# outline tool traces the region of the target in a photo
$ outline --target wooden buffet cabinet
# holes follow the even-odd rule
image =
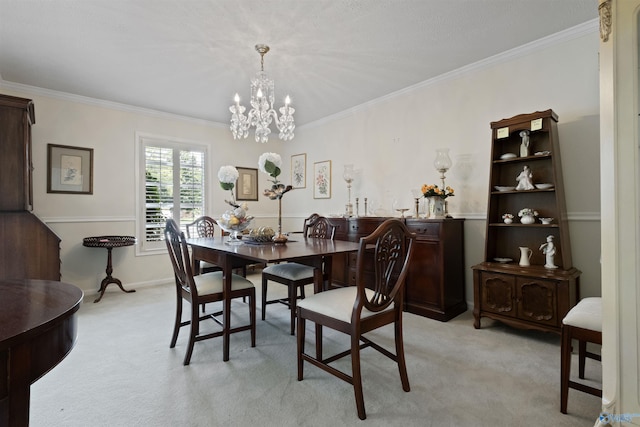
[[[568,225],[565,203],[557,124],[558,116],[551,110],[529,113],[491,123],[492,141],[488,211],[484,261],[472,267],[474,280],[474,327],[480,328],[481,317],[486,317],[506,323],[516,327],[560,333],[562,319],[579,299],[579,277],[581,272],[572,265]],[[518,190],[512,186],[525,166],[529,167],[533,175],[534,189]],[[519,221],[518,214],[523,207],[536,210],[540,217],[554,218],[550,224],[544,224],[537,218],[534,223],[526,224]],[[545,268],[545,256],[540,249],[550,235],[554,239],[556,268]],[[519,266],[520,247],[531,248],[530,266]],[[529,152],[520,153],[523,132],[529,135]],[[513,214],[513,223],[505,223],[502,216],[505,212]]]
[[[416,234],[414,252],[406,282],[405,293],[405,311],[445,322],[466,311],[464,264],[464,219],[419,219],[405,218],[403,220],[409,229]],[[352,218],[330,218],[331,223],[336,226],[335,239],[358,242],[360,238],[370,234],[387,218],[383,217],[356,217]],[[334,256],[332,272],[334,284],[345,286],[355,284],[355,273],[356,253],[342,256]]]
[[[34,106],[32,100],[4,95],[0,95],[0,236],[2,240],[0,247],[0,279],[29,279],[60,280],[60,239],[50,228],[31,212],[33,208],[31,143],[31,127],[35,122]]]

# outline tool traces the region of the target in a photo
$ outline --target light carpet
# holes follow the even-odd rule
[[[280,304],[267,306],[267,321],[261,321],[259,303],[257,313],[257,346],[251,349],[249,331],[232,335],[230,361],[222,362],[222,339],[218,338],[196,343],[190,366],[182,366],[188,331],[183,327],[176,348],[169,349],[175,306],[175,291],[173,285],[142,288],[129,295],[110,288],[100,303],[94,304],[92,297],[87,297],[79,312],[79,331],[76,346],[61,363],[31,387],[31,426],[334,426],[366,424],[372,426],[592,426],[600,413],[600,399],[574,390],[569,391],[568,415],[560,414],[560,339],[557,335],[515,329],[483,318],[483,329],[475,330],[470,310],[445,323],[410,314],[404,313],[405,348],[411,391],[403,393],[397,368],[393,362],[370,348],[362,352],[362,373],[367,421],[358,420],[352,386],[306,363],[304,381],[296,380],[296,344],[294,336],[289,335],[289,311]],[[347,336],[325,329],[325,355],[349,348]],[[393,329],[387,326],[371,335],[393,350]],[[601,368],[599,362],[587,360],[587,378],[599,386]],[[244,322],[249,311],[245,304],[233,302],[234,322]],[[285,295],[285,287],[274,283],[269,286],[270,296]],[[313,323],[308,322],[307,345],[310,349],[313,341]],[[344,358],[335,365],[350,373],[349,358]],[[248,276],[260,287],[260,275]],[[573,373],[577,374],[577,358],[574,354]]]

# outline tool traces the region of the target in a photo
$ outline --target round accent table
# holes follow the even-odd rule
[[[113,268],[112,267],[112,249],[115,248],[134,245],[136,241],[135,237],[131,236],[96,236],[94,237],[88,237],[83,239],[83,246],[88,247],[106,248],[108,252],[108,258],[106,272],[107,276],[102,280],[99,291],[100,295],[94,302],[95,303],[99,302],[104,294],[105,291],[108,284],[115,283],[119,286],[122,291],[128,293],[135,292],[135,290],[125,290],[120,280],[116,278],[112,277]]]

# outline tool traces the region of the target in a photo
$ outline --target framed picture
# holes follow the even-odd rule
[[[295,188],[306,188],[306,153],[291,156],[291,185]]]
[[[258,169],[252,168],[236,167],[239,173],[239,177],[236,184],[236,201],[258,201]]]
[[[61,145],[47,144],[47,193],[82,194],[93,194],[93,149]]]
[[[314,199],[327,199],[331,198],[331,159],[326,161],[318,162],[314,163]]]

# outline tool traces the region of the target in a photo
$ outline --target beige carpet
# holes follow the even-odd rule
[[[100,303],[94,305],[92,296],[87,297],[79,313],[79,333],[76,346],[65,360],[32,386],[31,426],[334,426],[366,424],[372,426],[593,426],[600,410],[600,398],[570,390],[567,416],[559,412],[560,340],[555,335],[517,330],[483,319],[483,330],[474,330],[471,311],[444,323],[404,313],[405,344],[411,392],[403,393],[396,365],[370,348],[362,352],[363,382],[367,421],[358,420],[351,386],[305,363],[305,380],[296,381],[295,337],[289,335],[289,312],[283,305],[268,305],[266,321],[257,320],[257,348],[251,348],[248,331],[231,336],[231,361],[222,362],[222,342],[220,338],[196,343],[190,366],[182,366],[186,343],[186,328],[182,331],[175,349],[170,349],[169,344],[175,307],[175,292],[172,285],[138,289],[134,294],[124,294],[116,288],[109,289]],[[347,337],[326,331],[325,351],[347,349]],[[587,378],[600,381],[600,363],[587,360]],[[392,329],[387,327],[374,335],[392,348]],[[242,303],[233,303],[239,321],[244,321],[248,309]],[[272,284],[269,289],[284,295],[284,286]],[[349,372],[348,358],[337,364]],[[306,337],[310,344],[313,339],[312,322]],[[249,277],[259,285],[259,275]],[[572,372],[578,372],[575,359]]]

